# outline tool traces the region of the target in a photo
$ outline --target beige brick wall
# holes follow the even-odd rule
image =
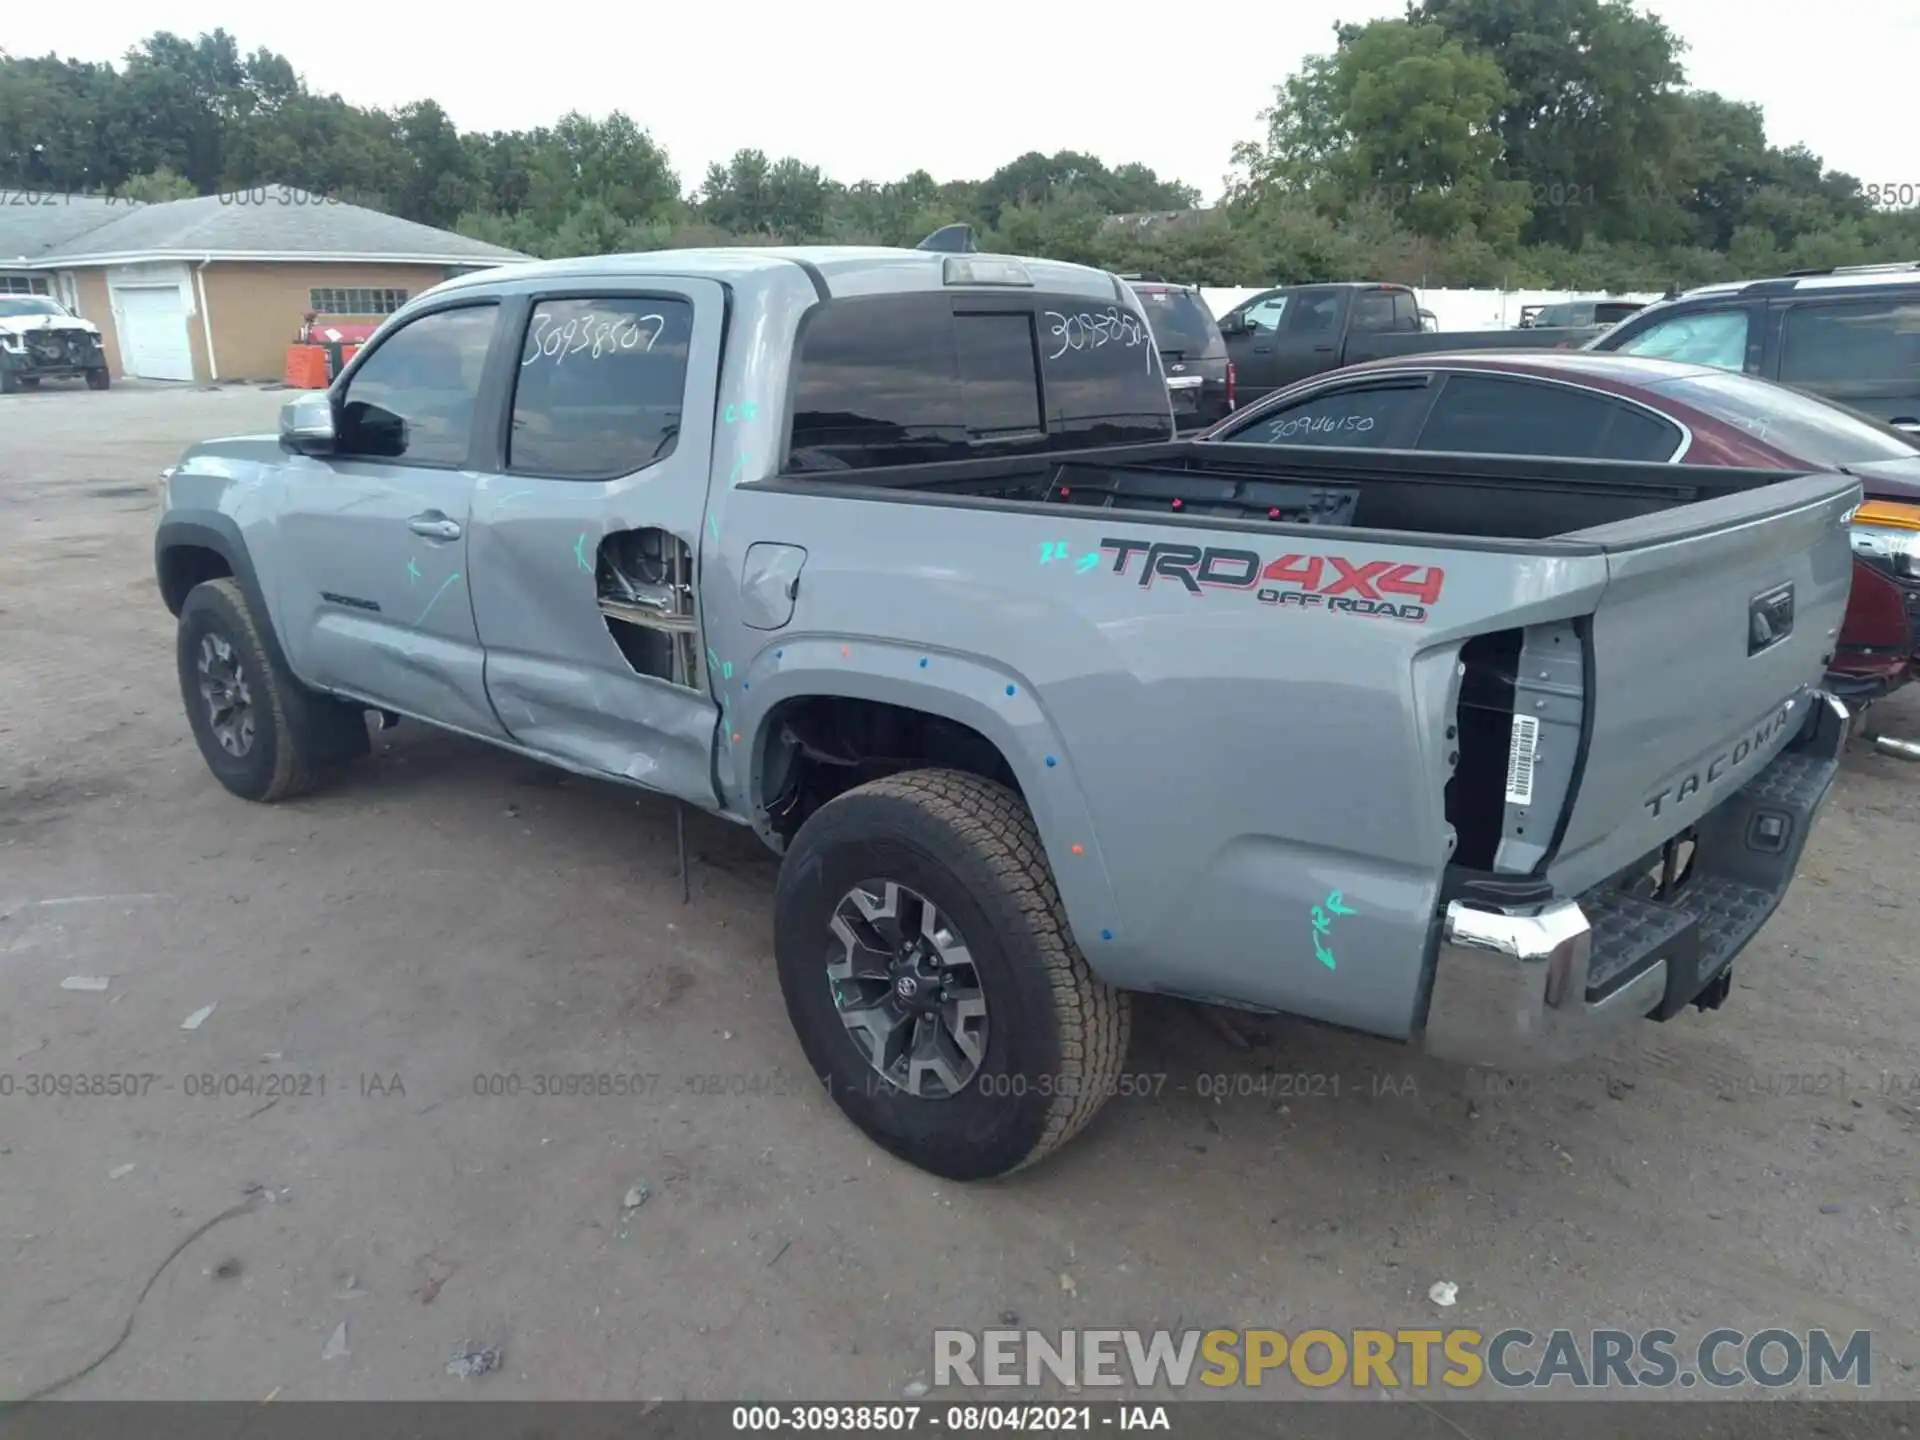
[[[82,317],[92,322],[99,328],[111,375],[116,379],[122,377],[123,369],[108,293],[105,269],[91,268],[74,271],[79,311]]]
[[[420,265],[213,263],[204,272],[205,302],[211,321],[218,377],[222,380],[264,380],[280,378],[284,371],[285,354],[310,306],[310,289],[354,287],[402,289],[414,297],[446,278],[446,267]],[[201,328],[196,318],[194,340],[196,370],[204,381],[207,377]]]

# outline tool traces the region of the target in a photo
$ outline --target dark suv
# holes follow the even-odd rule
[[[1776,279],[1708,286],[1645,308],[1592,341],[1586,348],[1695,362],[1758,375],[1827,399],[1920,436],[1920,263],[1797,271]]]
[[[1153,276],[1120,276],[1140,300],[1161,357],[1179,432],[1195,431],[1222,419],[1235,408],[1235,378],[1224,338],[1208,305],[1195,287],[1170,283]]]

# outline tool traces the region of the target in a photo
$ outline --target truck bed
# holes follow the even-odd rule
[[[959,673],[950,657],[975,656],[995,680],[961,682],[1027,711],[1002,743],[1044,835],[1099,843],[1099,867],[1058,867],[1067,911],[1094,936],[1104,975],[1133,988],[1167,988],[1164,955],[1187,957],[1182,993],[1312,1015],[1382,1034],[1406,1033],[1420,993],[1389,958],[1425,946],[1444,896],[1610,897],[1704,824],[1801,732],[1846,604],[1852,561],[1845,519],[1861,492],[1846,475],[1172,441],[1048,456],[808,473],[752,482],[757,529],[808,555],[797,594],[827,671],[863,656],[906,677],[889,695]],[[1363,913],[1345,918],[1338,966],[1271,964],[1273,925],[1294,926],[1335,891]],[[1001,735],[999,712],[983,705],[957,714],[983,735]],[[804,641],[785,631],[768,649],[795,665]],[[781,693],[755,675],[754,704]]]
[[[1544,540],[1781,484],[1798,477],[1777,471],[1633,462],[1564,460],[1517,456],[1465,456],[1181,440],[1164,444],[1115,447],[1032,458],[947,462],[822,474],[772,483],[804,485],[809,491],[884,489],[1022,505],[1143,512],[1177,522],[1222,521],[1272,530],[1312,524],[1431,537],[1525,541]]]

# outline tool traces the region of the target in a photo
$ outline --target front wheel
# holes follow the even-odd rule
[[[1113,1088],[1127,1055],[1130,997],[1099,982],[1075,945],[1038,834],[1021,798],[1003,786],[961,771],[921,770],[885,778],[840,795],[807,819],[784,859],[776,895],[776,954],[782,990],[803,1051],[841,1110],[877,1144],[922,1169],[955,1180],[986,1179],[1030,1165],[1066,1143],[1090,1121]]]
[[[276,660],[263,637],[261,625],[237,580],[223,577],[194,586],[180,609],[177,637],[177,665],[181,692],[194,736],[209,769],[225,788],[242,798],[266,803],[290,798],[312,788],[326,762],[366,752],[368,741],[364,717],[358,710],[307,690]]]
[[[107,390],[110,386],[110,374],[105,368],[89,369],[85,376],[87,387],[92,390],[99,391]]]

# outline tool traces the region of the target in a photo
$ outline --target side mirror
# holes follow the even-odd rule
[[[1920,437],[1920,420],[1908,417],[1901,417],[1891,421],[1890,424],[1895,428],[1913,436]]]
[[[1247,334],[1250,328],[1244,316],[1238,315],[1230,315],[1218,321],[1218,327],[1223,336]]]
[[[281,408],[279,422],[279,437],[281,445],[288,450],[298,454],[319,455],[332,453],[338,440],[330,395],[326,392],[309,392],[288,401]]]

